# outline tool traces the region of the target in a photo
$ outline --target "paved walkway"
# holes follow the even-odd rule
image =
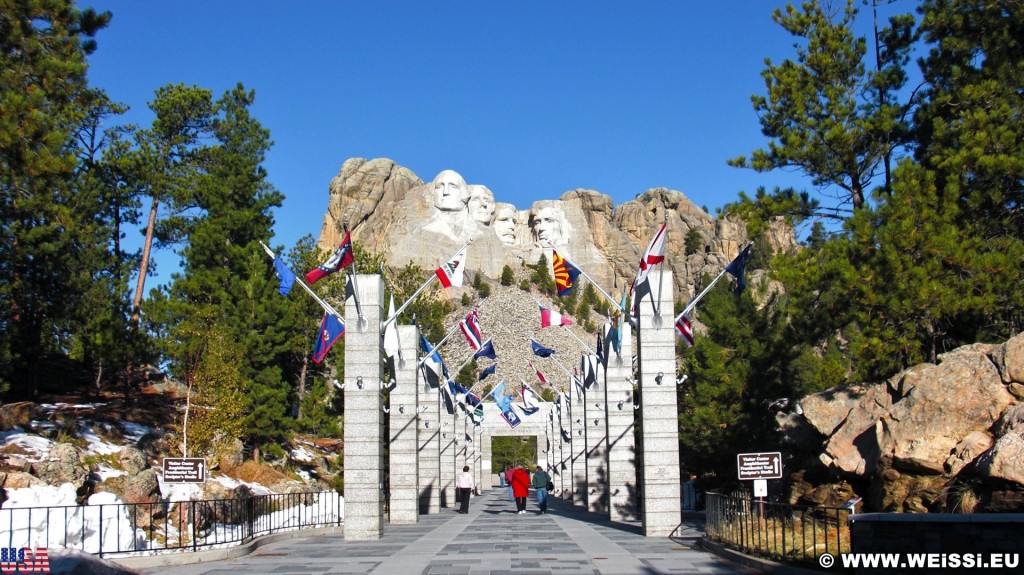
[[[415,525],[385,525],[382,539],[375,541],[346,542],[340,534],[288,539],[264,545],[244,557],[193,564],[144,569],[142,573],[166,575],[300,575],[372,573],[401,575],[430,574],[649,574],[699,574],[754,573],[698,548],[697,541],[704,533],[700,520],[686,521],[672,538],[649,538],[642,536],[639,524],[618,524],[602,519],[600,515],[585,512],[563,501],[551,498],[548,515],[538,515],[535,500],[529,500],[527,515],[516,515],[505,490],[495,488],[473,499],[470,512],[466,516],[444,508],[440,514],[421,516]]]

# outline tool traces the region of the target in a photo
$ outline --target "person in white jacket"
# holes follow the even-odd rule
[[[462,472],[458,477],[456,481],[456,488],[460,502],[460,508],[458,512],[463,514],[467,514],[469,509],[469,500],[475,486],[473,476],[470,472],[469,466],[464,466]]]

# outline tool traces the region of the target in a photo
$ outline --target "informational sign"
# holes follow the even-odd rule
[[[205,483],[206,464],[205,458],[164,458],[162,464],[164,481],[168,483]]]
[[[780,452],[765,452],[761,453],[757,453],[737,454],[738,479],[743,480],[772,479],[778,479],[782,478],[782,465]]]

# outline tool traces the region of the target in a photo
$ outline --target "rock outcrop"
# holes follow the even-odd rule
[[[816,503],[820,486],[805,481],[806,470],[817,466],[863,488],[870,510],[923,512],[950,508],[950,495],[973,489],[976,508],[992,510],[1020,509],[1014,502],[1024,500],[1024,404],[1014,392],[1024,379],[1024,333],[1001,345],[973,344],[940,356],[938,364],[921,364],[907,369],[882,383],[852,385],[816,393],[799,401],[792,412],[778,414],[776,420],[790,449],[818,460],[793,458],[798,469],[790,499]]]

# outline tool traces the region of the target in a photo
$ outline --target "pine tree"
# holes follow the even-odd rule
[[[51,362],[42,360],[47,354],[64,354],[76,327],[76,311],[81,305],[81,288],[93,272],[84,266],[97,264],[92,257],[78,259],[83,252],[92,252],[95,246],[89,223],[96,207],[94,203],[77,204],[73,132],[82,123],[87,105],[86,56],[97,48],[93,36],[107,24],[111,14],[77,10],[67,1],[0,1],[0,175],[0,325],[0,394],[12,383],[14,395],[34,397]]]

